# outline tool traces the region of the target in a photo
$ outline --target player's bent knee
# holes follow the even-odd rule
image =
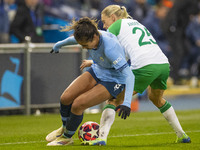
[[[65,105],[70,105],[73,101],[70,97],[70,95],[62,94],[60,98],[61,103]]]
[[[87,109],[87,105],[84,103],[82,102],[84,101],[79,101],[75,100],[72,105],[71,110],[73,113],[78,114],[82,114],[85,109]]]
[[[119,101],[115,99],[111,99],[113,100],[108,100],[107,103],[108,104],[114,105],[116,107],[123,103],[123,101]]]
[[[108,105],[110,104],[115,106],[116,105],[115,102],[109,100],[105,103]]]

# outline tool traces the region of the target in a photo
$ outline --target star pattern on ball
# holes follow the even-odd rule
[[[87,132],[91,134],[91,138],[94,138],[92,137],[97,136],[97,130],[95,130],[92,128],[91,127],[91,131]]]
[[[95,122],[91,121],[87,121],[89,122],[86,122],[83,124],[82,125],[79,129],[78,134],[78,136],[81,142],[83,141],[87,141],[96,140],[94,139],[98,138],[99,134],[98,136],[99,132],[99,124]]]

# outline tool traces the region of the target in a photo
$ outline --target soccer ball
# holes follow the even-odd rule
[[[78,133],[78,137],[81,142],[86,141],[90,141],[94,140],[99,137],[99,124],[95,122],[91,121],[87,121],[89,122],[86,122],[79,128]]]

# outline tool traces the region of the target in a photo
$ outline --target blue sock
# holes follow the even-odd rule
[[[71,112],[69,120],[66,125],[66,131],[64,132],[64,136],[69,137],[67,138],[71,138],[75,133],[78,127],[82,121],[83,119],[83,114],[81,115],[76,115],[72,113]]]
[[[64,128],[66,125],[66,123],[69,119],[71,111],[71,105],[73,104],[67,105],[63,105],[60,101],[60,112],[63,124]]]

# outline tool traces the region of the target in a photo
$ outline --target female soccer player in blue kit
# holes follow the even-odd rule
[[[74,36],[68,38],[62,41],[57,42],[53,47],[52,52],[57,53],[61,47],[67,45],[80,44],[84,48],[88,49],[88,52],[94,63],[89,69],[73,81],[65,90],[61,96],[60,105],[60,111],[63,123],[63,126],[47,135],[46,140],[51,143],[46,144],[49,146],[62,145],[69,145],[73,143],[72,137],[82,121],[83,117],[83,111],[90,107],[98,104],[109,99],[116,98],[119,93],[125,88],[125,94],[124,101],[121,108],[121,117],[125,119],[126,117],[130,115],[130,107],[134,85],[134,76],[129,67],[125,58],[125,54],[123,49],[119,43],[117,39],[113,34],[103,31],[98,31],[96,22],[86,17],[81,19],[78,21],[73,21],[71,26],[65,28],[64,31],[74,30]]]

